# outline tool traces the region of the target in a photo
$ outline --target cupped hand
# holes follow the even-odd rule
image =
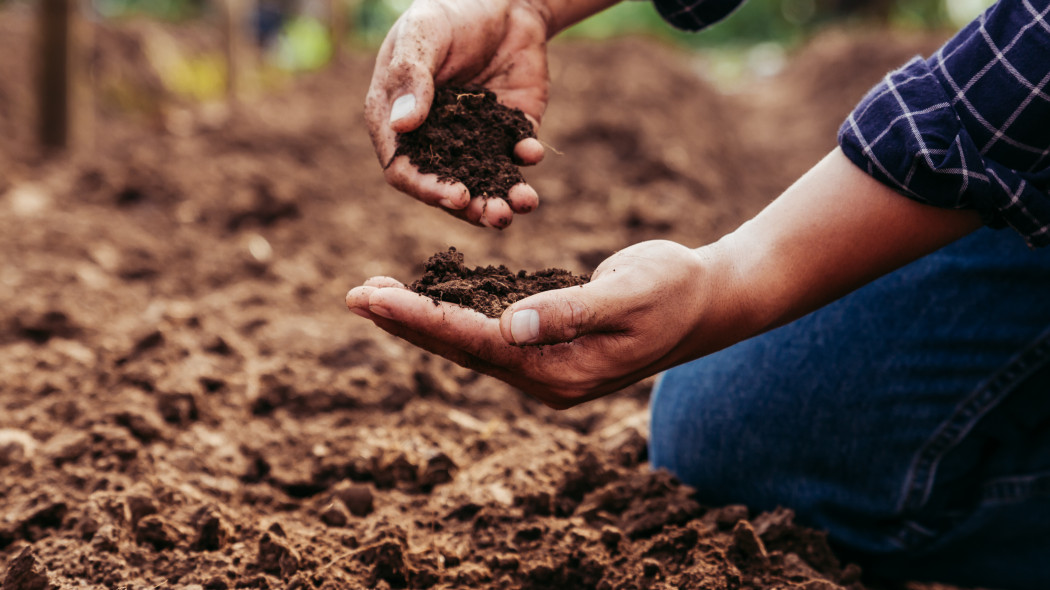
[[[502,228],[510,223],[514,213],[526,213],[538,207],[538,193],[525,183],[511,188],[507,200],[471,196],[464,184],[439,181],[435,174],[423,174],[404,156],[395,157],[397,134],[417,129],[427,117],[434,94],[435,84],[471,84],[484,86],[494,91],[502,104],[521,109],[537,128],[549,98],[546,47],[549,17],[534,0],[416,0],[392,27],[380,49],[366,101],[365,114],[370,134],[388,184],[428,204],[437,206],[474,224]],[[543,145],[533,137],[518,142],[513,152],[521,165],[538,163],[543,157]]]
[[[461,365],[498,378],[521,389],[554,408],[566,408],[619,389],[693,357],[688,342],[701,317],[702,260],[696,251],[669,241],[649,241],[626,248],[603,262],[585,285],[541,293],[514,303],[497,320],[458,305],[436,302],[407,289],[393,278],[375,277],[346,294],[346,303],[351,311],[373,321],[380,328]]]

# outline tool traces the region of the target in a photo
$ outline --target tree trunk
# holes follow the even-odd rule
[[[72,101],[73,97],[72,62],[74,40],[73,27],[75,0],[39,0],[39,57],[37,109],[38,139],[43,148],[49,151],[65,149],[69,143],[73,114]]]

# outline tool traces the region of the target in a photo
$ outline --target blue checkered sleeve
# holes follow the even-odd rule
[[[1013,227],[1033,248],[1050,245],[1050,26],[1050,0],[1000,0],[928,59],[916,58],[887,76],[861,102],[840,128],[839,143],[848,158],[881,182],[918,201],[943,208],[975,208],[989,227]]]
[[[662,17],[675,27],[681,29],[689,31],[698,31],[725,18],[742,4],[744,0],[653,0],[655,7]]]

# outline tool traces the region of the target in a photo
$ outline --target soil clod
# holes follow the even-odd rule
[[[476,86],[457,87],[448,86],[437,89],[428,117],[419,128],[398,136],[395,156],[406,155],[421,172],[437,174],[440,180],[448,182],[462,182],[473,197],[506,198],[510,187],[525,182],[513,158],[515,144],[522,139],[535,136],[532,126],[522,111],[501,105],[492,91]]]
[[[564,269],[548,269],[530,273],[523,270],[513,273],[505,265],[469,268],[463,264],[463,254],[451,246],[448,251],[436,253],[425,263],[423,276],[410,285],[409,289],[438,301],[453,303],[476,310],[491,318],[498,318],[506,308],[517,301],[541,292],[585,284],[590,280],[588,275],[577,276]]]

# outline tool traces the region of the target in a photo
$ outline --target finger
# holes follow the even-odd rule
[[[429,8],[429,4],[415,4],[401,16],[399,33],[391,49],[390,60],[386,68],[386,97],[389,102],[389,119],[391,130],[402,133],[416,129],[425,119],[432,103],[434,92],[434,75],[446,57],[451,43],[451,29],[443,12]]]
[[[371,312],[386,319],[402,324],[443,344],[468,353],[490,363],[506,366],[524,358],[521,349],[508,346],[499,334],[499,322],[471,309],[447,303],[438,303],[428,297],[400,288],[381,288],[373,291],[369,296],[368,306]]]
[[[511,188],[508,192],[508,200],[510,208],[514,213],[527,213],[533,210],[538,206],[539,200],[538,194],[530,185],[523,183],[519,183]]]
[[[537,138],[528,137],[518,142],[514,148],[514,154],[521,165],[533,165],[538,163],[543,159],[545,152],[543,145]]]
[[[566,380],[566,361],[575,359],[569,364],[579,369],[578,350],[571,344],[541,348],[512,346],[506,342],[500,334],[499,322],[470,309],[447,303],[436,303],[431,299],[401,288],[380,288],[369,291],[369,308],[378,327],[413,344],[468,368],[500,379],[532,395],[551,407],[563,409],[624,386],[626,382],[614,380],[608,383],[616,388],[585,386]]]
[[[464,208],[470,203],[470,196],[465,184],[458,182],[447,182],[440,180],[436,174],[422,174],[410,161],[406,156],[399,156],[392,161],[385,171],[386,180],[392,186],[432,206],[438,206],[453,210],[459,210]]]
[[[373,315],[369,310],[369,306],[368,302],[372,292],[376,291],[374,286],[359,286],[350,290],[345,297],[345,302],[349,311],[359,316],[369,319],[373,319]]]
[[[498,229],[502,229],[510,225],[513,219],[513,212],[509,203],[505,200],[501,198],[485,198],[483,211],[481,222],[484,225]]]
[[[615,299],[615,294],[605,294],[603,286],[592,282],[578,287],[572,287],[549,291],[528,297],[508,307],[500,318],[500,332],[507,343],[519,345],[548,344],[569,342],[583,335],[596,332],[615,332],[620,323],[615,320],[616,310],[619,306]]]
[[[379,288],[389,288],[394,287],[401,288],[405,288],[405,285],[396,279],[386,276],[375,276],[368,279],[364,282],[364,286]]]
[[[376,63],[365,100],[365,117],[370,135],[380,161],[385,168],[392,160],[395,149],[395,134],[389,125],[390,106],[388,96],[388,66],[393,49],[400,32],[401,22],[397,21],[388,33],[381,46],[376,59]]]
[[[375,316],[369,309],[369,299],[371,295],[376,289],[383,288],[405,288],[402,283],[390,277],[382,276],[377,276],[367,279],[363,285],[351,289],[346,295],[345,300],[348,309],[355,314],[372,320]]]
[[[406,324],[376,315],[373,320],[376,326],[387,332],[429,352],[436,354],[468,369],[497,378],[527,393],[553,409],[566,409],[595,396],[566,396],[561,392],[553,390],[542,382],[543,376],[538,381],[515,366],[506,367],[496,364],[433,335]],[[507,347],[500,341],[496,345]],[[519,348],[516,352],[524,352]]]
[[[487,199],[482,197],[472,197],[468,205],[463,211],[464,216],[466,220],[476,225],[490,227],[485,225],[484,217],[487,206]]]

